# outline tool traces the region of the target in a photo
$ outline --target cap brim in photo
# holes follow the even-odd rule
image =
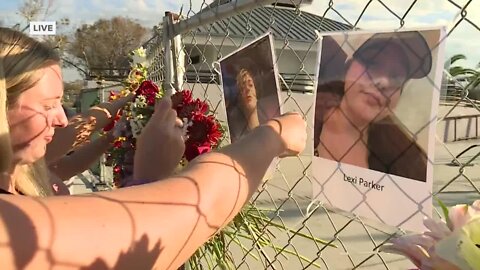
[[[372,52],[379,52],[389,46],[394,46],[401,49],[406,58],[406,62],[408,66],[407,77],[411,79],[417,79],[425,77],[430,73],[432,66],[432,58],[431,51],[424,37],[418,31],[398,31],[400,32],[377,33],[372,36],[366,41],[354,52],[353,57],[359,59],[372,58]]]

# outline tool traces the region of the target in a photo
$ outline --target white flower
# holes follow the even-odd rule
[[[142,95],[138,95],[135,100],[135,102],[133,102],[134,106],[138,108],[146,108],[147,106],[147,102],[146,97]]]
[[[458,205],[451,208],[448,212],[447,221],[437,221],[427,217],[424,221],[424,225],[428,230],[421,234],[407,235],[392,239],[389,244],[384,245],[379,249],[385,252],[400,254],[405,256],[411,260],[416,266],[423,270],[440,269],[480,269],[480,249],[478,246],[480,243],[480,199],[471,206],[465,205]]]
[[[132,52],[132,67],[136,67],[139,64],[143,66],[146,66],[147,62],[146,55],[146,50],[142,47],[141,47],[133,51]]]
[[[142,47],[140,47],[133,51],[133,54],[138,56],[140,57],[144,57],[145,59],[146,55],[146,49],[145,49]]]

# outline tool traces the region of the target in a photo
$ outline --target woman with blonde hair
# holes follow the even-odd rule
[[[49,48],[19,32],[0,27],[0,193],[9,194],[0,196],[0,269],[43,269],[58,268],[81,269],[177,269],[205,242],[218,230],[230,222],[256,190],[273,158],[277,156],[296,155],[303,151],[306,141],[306,124],[298,114],[287,114],[276,118],[258,127],[241,140],[222,149],[199,156],[177,175],[165,178],[159,177],[158,164],[165,158],[164,149],[176,145],[173,149],[178,149],[171,158],[181,157],[184,149],[183,130],[169,98],[162,99],[155,107],[155,112],[138,139],[134,172],[135,177],[152,183],[106,192],[100,192],[79,196],[59,196],[44,198],[11,195],[20,193],[29,194],[49,187],[39,187],[37,175],[18,169],[41,160],[56,128],[63,128],[67,123],[60,101],[63,94],[62,79],[58,58]],[[253,155],[259,149],[263,150]]]
[[[48,90],[49,85],[39,85],[38,70],[59,62],[60,60],[57,54],[46,46],[32,39],[23,38],[14,31],[2,28],[0,34],[0,56],[2,63],[0,67],[2,75],[0,79],[0,101],[5,108],[0,109],[0,129],[3,133],[0,144],[2,152],[2,158],[0,162],[0,171],[11,175],[11,190],[22,194],[36,196],[43,196],[54,195],[49,179],[48,170],[42,158],[47,144],[53,138],[53,127],[65,127],[67,120],[60,103],[61,94],[47,98],[45,97],[41,102],[31,103],[31,99],[38,99],[36,91],[31,95],[20,98],[26,89],[43,87]],[[26,133],[23,127],[28,125],[32,132]],[[52,88],[62,89],[62,85],[51,85]],[[18,42],[22,42],[25,47],[19,47]],[[46,121],[52,128],[45,128]],[[11,162],[15,162],[18,166],[12,167]],[[58,76],[59,67],[56,71]],[[19,154],[14,155],[15,151]]]

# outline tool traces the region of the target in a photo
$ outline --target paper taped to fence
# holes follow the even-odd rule
[[[322,35],[321,49],[318,66],[318,79],[315,96],[314,141],[312,172],[314,180],[314,199],[357,215],[409,230],[423,230],[423,216],[431,216],[432,206],[432,189],[436,118],[438,109],[443,63],[443,52],[445,31],[442,27],[388,32],[353,32]]]

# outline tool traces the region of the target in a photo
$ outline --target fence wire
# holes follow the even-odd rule
[[[371,19],[371,25],[381,26],[387,20],[393,30],[410,25],[409,18],[415,13],[421,13],[421,1],[415,1],[403,8],[382,0],[359,1],[349,8],[341,1],[324,1],[322,8],[315,7],[315,15],[306,11],[311,9],[300,1],[280,1],[240,0],[232,3],[228,0],[202,1],[199,10],[190,6],[178,16],[171,14],[146,47],[150,63],[150,79],[167,87],[193,90],[194,95],[207,101],[220,120],[227,121],[217,63],[219,59],[269,31],[273,33],[281,86],[281,103],[283,110],[301,112],[309,122],[310,144],[300,156],[281,160],[275,171],[262,185],[251,201],[256,207],[273,209],[269,216],[270,220],[289,227],[289,231],[280,230],[267,224],[257,230],[255,239],[243,239],[239,233],[228,244],[226,253],[233,258],[237,269],[350,269],[406,269],[412,266],[404,257],[378,252],[378,248],[395,235],[405,233],[399,228],[388,226],[321,204],[311,204],[313,179],[311,174],[313,150],[314,121],[313,92],[315,83],[316,43],[315,31],[323,32],[359,30],[365,19]],[[435,195],[446,204],[469,203],[480,197],[478,157],[480,153],[478,117],[480,116],[478,78],[476,83],[446,68],[441,89],[441,101],[438,117],[432,120],[437,122],[437,133],[434,160],[426,160],[434,165],[434,174],[433,190]],[[447,38],[455,35],[461,27],[473,28],[476,35],[469,38],[474,43],[480,39],[480,28],[473,18],[480,16],[473,7],[480,6],[480,1],[435,1],[435,5],[446,6],[458,16],[442,22],[448,24]],[[276,245],[259,249],[259,242],[265,237]],[[206,268],[223,270],[223,266],[201,262],[201,258],[196,258]],[[322,239],[338,247],[332,248],[311,239]],[[410,130],[410,134],[414,139],[420,130]],[[182,44],[178,51],[170,49],[176,44]],[[175,37],[181,37],[181,43],[172,42]],[[172,51],[171,57],[166,57],[166,50]]]

